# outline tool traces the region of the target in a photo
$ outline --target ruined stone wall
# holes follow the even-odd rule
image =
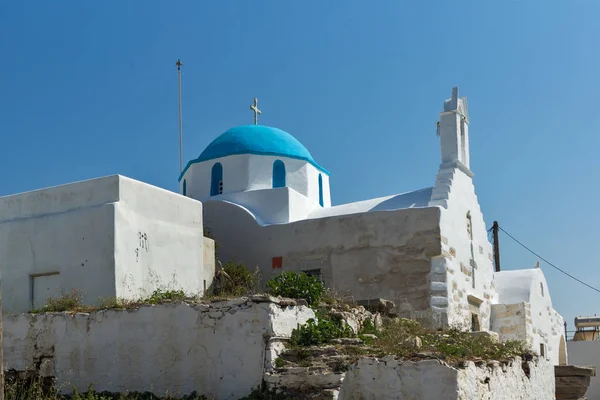
[[[262,381],[266,347],[270,337],[289,337],[293,328],[315,315],[305,306],[296,306],[294,301],[281,302],[268,297],[256,296],[251,299],[245,298],[209,304],[195,304],[175,303],[156,306],[144,306],[136,310],[107,310],[86,314],[82,313],[74,314],[63,313],[6,315],[3,322],[5,368],[21,371],[34,370],[44,376],[55,376],[59,389],[69,392],[73,386],[83,392],[92,382],[98,391],[122,392],[126,391],[153,392],[162,396],[167,392],[180,396],[196,391],[209,397],[214,396],[219,399],[237,399],[246,395]]]
[[[498,304],[492,305],[492,331],[497,332],[501,341],[514,340],[521,340],[526,341],[531,347],[533,344],[533,328],[531,322],[531,311],[529,303],[522,302],[514,304]]]
[[[429,400],[452,400],[483,399],[506,400],[549,400],[554,399],[555,386],[553,365],[545,361],[532,361],[524,363],[519,359],[502,364],[496,361],[479,363],[469,362],[462,368],[450,367],[437,360],[411,361],[397,361],[392,356],[381,359],[369,358],[362,359],[345,374],[339,393],[338,400],[412,399]]]
[[[217,252],[220,259],[224,261],[234,258],[252,268],[259,266],[264,280],[283,271],[315,271],[320,273],[326,285],[357,300],[384,298],[396,303],[396,311],[402,316],[417,318],[427,322],[435,319],[431,307],[431,259],[441,254],[440,230],[439,225],[440,211],[439,207],[378,211],[300,221],[293,223],[265,226],[259,226],[251,215],[242,208],[233,204],[207,201],[205,205],[205,223],[220,245]]]

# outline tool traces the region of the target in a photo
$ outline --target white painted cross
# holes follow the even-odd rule
[[[254,113],[254,125],[257,125],[258,121],[258,115],[262,114],[261,113],[261,110],[258,109],[258,102],[257,98],[254,98],[254,102],[250,107],[250,108]]]

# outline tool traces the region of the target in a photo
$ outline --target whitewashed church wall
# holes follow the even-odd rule
[[[64,291],[81,290],[84,302],[88,304],[96,304],[99,297],[115,297],[114,262],[115,209],[113,203],[83,208],[61,213],[44,215],[14,220],[0,223],[0,252],[2,260],[0,273],[2,277],[1,288],[3,296],[2,309],[7,312],[26,312],[33,307],[38,308],[46,304],[46,297],[57,297]]]
[[[427,320],[431,320],[430,297],[430,285],[431,257],[440,256],[439,211],[438,207],[375,212],[324,218],[270,226],[258,226],[253,217],[240,207],[222,202],[205,202],[205,225],[210,228],[216,240],[220,245],[217,251],[219,258],[223,261],[235,258],[251,268],[259,266],[265,280],[283,271],[291,270],[298,271],[319,270],[326,284],[342,292],[351,294],[357,299],[386,298],[395,302],[400,313],[404,316],[412,316]],[[273,268],[274,257],[282,257],[283,268]]]
[[[156,288],[182,290],[190,294],[201,294],[204,288],[210,286],[214,273],[210,266],[204,267],[202,204],[195,200],[127,178],[122,178],[120,183],[121,199],[115,206],[115,270],[116,294],[118,298],[136,299],[150,295]]]
[[[567,341],[568,359],[568,365],[595,366],[597,371],[600,371],[600,341]],[[591,381],[586,394],[586,397],[590,400],[600,399],[600,376],[596,375],[591,377]]]
[[[480,330],[489,330],[491,307],[496,298],[493,282],[494,270],[492,259],[492,247],[488,240],[486,227],[471,177],[457,167],[440,168],[430,204],[440,206],[442,211],[440,221],[444,260],[437,260],[439,268],[434,270],[432,281],[439,280],[439,286],[444,284],[444,268],[447,272],[446,274],[448,293],[447,299],[448,307],[448,324],[465,328],[471,328],[471,312],[477,309]],[[443,298],[439,298],[438,303],[443,308]],[[469,235],[469,224],[471,231]]]
[[[253,302],[243,298],[230,301],[203,305],[172,304],[156,306],[144,306],[137,310],[124,311],[108,310],[85,314],[70,315],[66,313],[9,315],[4,317],[4,361],[6,369],[33,370],[39,365],[41,375],[56,376],[58,388],[70,393],[72,385],[82,392],[93,382],[97,391],[123,392],[128,391],[151,391],[158,395],[171,394],[179,397],[193,392],[220,399],[240,399],[262,382],[266,343],[270,336],[289,337],[297,323],[304,323],[315,314],[308,307],[283,307],[271,302]]]
[[[200,200],[217,199],[223,198],[226,196],[210,196],[211,178],[212,167],[217,163],[221,163],[223,167],[223,195],[241,192],[268,189],[273,189],[273,163],[277,160],[283,161],[286,169],[286,186],[307,197],[318,207],[319,201],[319,175],[321,175],[322,182],[324,206],[330,206],[331,202],[328,175],[320,171],[311,164],[303,160],[284,157],[253,155],[233,155],[190,165],[180,183],[180,193],[183,193],[183,182],[186,181],[186,196]]]
[[[496,361],[477,366],[472,362],[467,362],[466,366],[458,369],[447,366],[437,360],[428,360],[415,362],[407,361],[398,361],[389,356],[382,359],[368,358],[362,359],[346,373],[339,394],[338,400],[367,400],[390,399],[451,400],[476,399],[512,400],[519,399],[553,400],[555,387],[553,365],[544,361],[528,362],[524,369],[520,358],[503,365]]]
[[[223,193],[225,194],[247,190],[249,183],[249,176],[248,172],[250,155],[233,155],[203,162],[192,164],[185,173],[180,182],[180,193],[183,194],[183,184],[186,180],[186,196],[201,201],[210,197],[212,169],[216,163],[220,163],[223,168]],[[218,196],[213,196],[213,198],[218,198]]]
[[[512,339],[527,341],[533,350],[539,354],[544,353],[546,358],[557,365],[561,363],[565,365],[567,357],[564,330],[564,318],[553,309],[549,289],[543,271],[537,268],[536,269],[503,271],[495,274],[496,288],[498,292],[498,302],[509,307],[517,307],[517,304],[525,304],[526,329],[527,335],[518,335]],[[513,328],[508,325],[503,328],[505,332]],[[502,336],[502,330],[498,332]],[[501,315],[506,314],[501,311]]]

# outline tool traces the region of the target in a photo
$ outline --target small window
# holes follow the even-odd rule
[[[540,283],[541,295],[543,298],[544,296],[544,288],[543,283]]]
[[[540,344],[540,356],[542,357],[546,357],[545,345],[544,344]]]
[[[319,204],[322,208],[324,206],[323,195],[323,189],[322,174],[319,174],[318,178],[319,192]]]
[[[187,183],[185,179],[183,182],[183,195],[186,196],[187,194]]]
[[[217,163],[213,165],[211,172],[211,180],[210,195],[213,196],[223,193],[223,167],[221,163]]]
[[[286,187],[286,170],[285,165],[282,160],[277,160],[273,163],[272,180],[272,187],[275,188]]]

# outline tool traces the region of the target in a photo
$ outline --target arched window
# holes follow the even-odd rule
[[[217,163],[212,167],[211,176],[211,182],[210,195],[213,196],[218,195],[223,193],[223,167],[221,163]]]
[[[286,187],[286,172],[285,165],[282,160],[277,160],[273,163],[272,180],[272,188]]]
[[[544,297],[544,288],[543,283],[540,283],[541,296]]]
[[[186,196],[187,192],[187,184],[185,179],[183,182],[183,195]]]
[[[318,180],[319,188],[319,203],[322,208],[324,204],[323,199],[323,189],[322,174],[319,174]]]

